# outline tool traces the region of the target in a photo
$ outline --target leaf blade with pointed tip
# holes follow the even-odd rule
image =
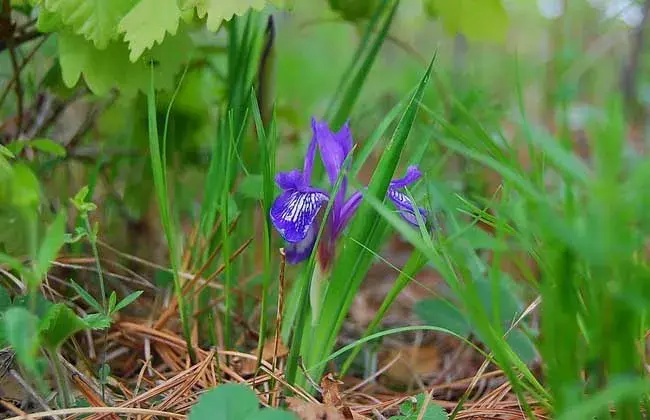
[[[74,282],[75,281],[70,280],[71,287],[75,290],[80,297],[90,306],[94,309],[99,312],[103,311],[102,307],[97,300],[93,297],[85,290],[81,286]]]
[[[130,294],[123,299],[119,302],[117,304],[112,312],[117,312],[124,308],[135,301],[143,292],[144,291],[137,291]]]

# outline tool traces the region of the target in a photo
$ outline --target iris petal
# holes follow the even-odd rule
[[[396,206],[402,218],[414,226],[419,226],[415,212],[416,207],[419,212],[424,222],[426,220],[428,212],[422,208],[417,208],[412,201],[409,196],[400,191],[395,188],[389,187],[388,196]]]
[[[412,165],[407,168],[407,172],[405,176],[401,178],[391,181],[390,186],[396,188],[402,188],[414,183],[420,178],[422,174],[417,165]]]
[[[281,188],[285,190],[294,189],[299,189],[302,185],[303,177],[303,173],[296,169],[286,172],[281,172],[277,174],[275,180],[277,185]]]
[[[288,242],[285,248],[286,261],[291,264],[296,264],[308,259],[312,252],[315,244],[319,228],[318,222],[316,220],[310,227],[305,238],[298,242],[294,243]]]
[[[347,146],[351,141],[351,136],[348,129],[346,133],[345,127],[340,133],[333,133],[326,122],[322,122],[312,119],[312,129],[320,151],[320,154],[330,182],[333,186],[336,182],[340,171],[349,151]]]
[[[361,203],[362,199],[362,193],[358,191],[353,193],[350,197],[341,208],[339,216],[333,230],[333,234],[335,237],[339,235],[342,230],[346,227],[351,218],[354,214],[358,208]]]
[[[326,193],[313,189],[306,191],[294,190],[287,191],[278,197],[273,204],[270,211],[271,219],[275,227],[287,242],[298,243],[306,238],[319,210],[329,197]]]

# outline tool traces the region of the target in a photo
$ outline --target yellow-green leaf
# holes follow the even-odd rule
[[[134,62],[130,61],[127,43],[113,41],[103,50],[96,49],[92,44],[81,37],[67,32],[61,32],[58,37],[60,62],[63,80],[67,86],[71,87],[75,85],[82,74],[87,85],[97,95],[104,95],[114,88],[118,89],[127,96],[132,96],[140,90],[144,90],[148,86],[149,74],[149,60],[141,59]],[[174,36],[168,36],[161,45],[155,45],[151,50],[147,51],[147,58],[155,60],[157,64],[154,69],[157,88],[168,89],[173,87],[174,77],[186,61],[191,48],[191,40],[185,31],[180,31]]]
[[[442,21],[444,28],[451,34],[464,34],[468,39],[480,41],[493,41],[500,42],[504,41],[507,34],[508,26],[508,16],[501,0],[457,0],[453,1],[445,0],[428,0],[427,8],[436,11],[438,16]]]
[[[26,164],[18,163],[13,167],[12,188],[11,186],[12,199],[11,201],[14,206],[19,207],[30,207],[38,205],[40,201],[40,185],[38,180],[34,173]]]
[[[129,57],[132,62],[136,61],[145,50],[150,48],[156,43],[161,44],[167,32],[174,36],[177,31],[181,12],[176,0],[141,0],[122,20],[119,25],[119,31],[124,33],[125,40],[129,43],[130,55]]]
[[[109,42],[118,36],[117,28],[118,24],[123,17],[134,6],[135,0],[44,0],[45,9],[58,15],[65,24],[70,26],[75,33],[83,36],[94,43],[96,47],[101,49],[106,48]]]
[[[29,146],[42,152],[46,152],[59,157],[65,157],[67,153],[65,148],[61,144],[56,142],[53,140],[45,138],[38,138],[30,141],[28,143]]]
[[[244,15],[249,9],[262,10],[268,2],[264,0],[196,0],[196,4],[198,16],[201,18],[207,14],[207,28],[212,31],[216,31],[220,26],[224,20],[229,20],[235,15]]]

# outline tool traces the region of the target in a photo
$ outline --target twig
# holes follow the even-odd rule
[[[54,417],[57,415],[68,415],[91,414],[97,413],[116,414],[134,414],[147,415],[162,416],[163,418],[186,419],[185,415],[157,410],[123,407],[85,407],[81,408],[75,408],[55,410],[50,410],[39,413],[30,414],[29,418],[34,419],[38,419],[46,417]],[[24,420],[24,416],[17,416],[6,419],[9,420]]]
[[[47,40],[47,35],[36,45],[34,47],[28,54],[21,64],[20,68],[21,72],[27,64],[31,61],[37,51],[43,44]],[[0,106],[1,106],[16,80],[16,72],[14,75],[7,83],[0,95]]]
[[[29,32],[14,38],[10,41],[17,47],[32,40],[42,36],[46,36],[50,34],[41,33],[37,31]],[[0,40],[0,53],[8,48],[8,43],[4,40]]]
[[[640,58],[644,48],[645,39],[645,35],[648,25],[650,17],[650,0],[645,0],[642,9],[642,21],[636,29],[633,35],[631,50],[629,59],[621,72],[621,85],[626,105],[632,110],[637,110],[638,106],[638,102],[636,94],[637,82],[640,62]]]
[[[274,346],[272,364],[272,371],[275,372],[277,367],[277,356],[280,339],[280,333],[282,321],[282,315],[284,312],[284,289],[285,277],[286,255],[284,249],[280,248],[280,254],[281,258],[280,263],[279,289],[278,292],[278,300],[276,316],[276,328],[274,340]],[[271,406],[276,406],[278,394],[277,392],[273,392],[271,396]],[[261,364],[261,357],[257,362]]]
[[[22,82],[20,76],[22,70],[18,63],[16,52],[16,45],[13,36],[10,36],[7,40],[7,46],[9,50],[10,59],[14,75],[13,79],[14,81],[17,109],[16,131],[15,138],[19,138],[22,132],[23,112],[23,95]],[[3,11],[6,15],[6,19],[10,21],[10,4],[9,0],[4,0],[3,7]]]
[[[28,414],[14,405],[7,401],[0,399],[0,404],[10,411],[21,416],[28,416]]]
[[[12,377],[14,378],[41,407],[44,410],[50,410],[50,409],[47,403],[13,368],[9,372]],[[52,416],[56,419],[59,418],[56,416]]]

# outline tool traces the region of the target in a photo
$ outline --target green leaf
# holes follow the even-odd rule
[[[331,9],[339,13],[343,19],[350,21],[357,21],[371,17],[373,12],[377,7],[379,3],[379,0],[328,0]]]
[[[243,178],[243,179],[239,185],[237,192],[245,197],[257,200],[261,200],[263,197],[263,179],[262,175],[256,174],[251,174]]]
[[[174,36],[167,36],[164,43],[155,46],[147,52],[147,60],[141,59],[135,62],[130,62],[128,45],[124,42],[116,41],[110,42],[105,49],[99,50],[82,37],[66,31],[61,31],[58,37],[59,54],[63,80],[67,87],[74,87],[82,75],[86,83],[92,92],[100,96],[105,95],[113,88],[117,88],[127,96],[133,96],[139,91],[146,91],[149,79],[149,61],[153,60],[157,64],[154,68],[156,87],[160,89],[171,89],[174,85],[174,78],[188,58],[192,44],[188,34],[184,31],[180,31]]]
[[[144,291],[137,291],[132,293],[127,296],[116,305],[114,310],[111,312],[117,312],[124,308],[136,300],[143,292]]]
[[[520,329],[516,328],[510,332],[506,338],[508,344],[517,355],[521,358],[524,363],[530,363],[534,361],[538,355],[536,347],[527,335]]]
[[[29,146],[40,151],[48,153],[60,157],[65,157],[67,153],[66,149],[62,145],[58,143],[53,140],[45,138],[37,138],[39,139],[34,139],[28,142]]]
[[[99,312],[104,312],[102,307],[95,298],[94,298],[84,289],[72,280],[70,280],[70,285],[85,302],[94,309]]]
[[[3,145],[0,145],[0,155],[3,155],[8,158],[15,158],[15,154],[7,147]],[[12,142],[10,145],[13,144]],[[15,142],[13,143],[18,143],[16,142]]]
[[[79,208],[82,204],[86,202],[86,198],[89,192],[89,188],[88,185],[85,185],[75,194],[74,198],[71,199],[72,203]]]
[[[414,310],[420,319],[429,325],[445,328],[456,333],[461,336],[467,337],[472,332],[472,328],[463,314],[449,302],[443,299],[434,298],[430,299],[422,300],[416,303]]]
[[[487,40],[500,42],[505,41],[508,28],[508,16],[501,0],[457,0],[453,1],[445,0],[429,0],[427,6],[429,11],[436,10],[439,17],[442,21],[444,27],[451,35],[461,34],[465,35],[468,39],[480,41]]]
[[[417,403],[415,408],[411,402],[402,404],[400,408],[402,415],[391,417],[391,420],[418,420],[421,409],[422,410],[425,400],[429,397],[425,394],[420,394],[416,397]],[[425,410],[424,414],[421,418],[424,420],[445,420],[449,417],[444,409],[433,402],[429,401]]]
[[[45,317],[53,303],[48,300],[41,294],[36,294],[35,297],[27,295],[21,295],[14,298],[13,302],[12,307],[19,307],[30,310],[40,319]]]
[[[38,180],[34,173],[27,165],[20,163],[13,166],[13,170],[12,185],[11,189],[12,193],[12,204],[18,207],[27,207],[36,206],[40,200],[40,185]]]
[[[62,303],[58,303],[50,307],[45,317],[41,320],[39,328],[42,343],[47,348],[51,350],[56,350],[60,346],[68,339],[76,333],[87,328],[87,324],[72,311],[69,307]]]
[[[8,343],[12,346],[19,361],[24,366],[31,372],[36,372],[36,367],[37,353],[39,345],[38,324],[38,318],[24,307],[13,307],[4,313],[3,321],[5,337]]]
[[[156,42],[160,45],[165,37],[166,31],[175,36],[177,31],[181,14],[179,7],[176,0],[142,0],[119,22],[119,31],[124,34],[124,38],[129,44],[130,54],[129,58],[133,63],[137,60],[145,50],[151,48]]]
[[[278,409],[274,409],[268,408],[256,412],[249,416],[244,420],[298,420],[298,418],[292,413]]]
[[[36,278],[40,281],[46,274],[50,266],[51,261],[55,259],[65,242],[66,213],[63,209],[56,217],[52,224],[48,227],[43,241],[38,251],[35,270]]]
[[[52,12],[45,8],[41,8],[38,13],[37,28],[40,32],[53,32],[61,29],[65,25],[60,14]]]
[[[107,45],[105,49],[101,50],[96,49],[93,45],[82,37],[69,32],[60,32],[58,38],[60,61],[64,83],[69,87],[75,86],[82,74],[87,85],[94,93],[100,96],[107,94],[111,88],[118,87],[132,96],[146,82],[144,68],[140,63],[133,64],[129,62],[127,45],[123,43],[113,42]]]
[[[117,302],[117,295],[115,291],[112,291],[109,298],[108,311],[107,311],[109,314],[113,312],[114,309]]]
[[[0,314],[9,308],[11,304],[11,298],[7,290],[1,284],[0,287]]]
[[[94,314],[90,314],[84,317],[83,320],[87,327],[93,330],[102,330],[110,327],[112,320],[111,318],[102,313],[96,313]]]
[[[108,382],[109,376],[110,378],[111,370],[110,365],[109,365],[105,363],[103,364],[102,364],[98,372],[98,375],[100,383],[106,385]]]
[[[203,18],[207,13],[207,28],[211,31],[217,31],[224,20],[229,20],[235,15],[242,16],[251,9],[260,10],[266,6],[267,0],[196,0],[195,2],[199,18]]]
[[[103,49],[107,47],[110,41],[116,39],[118,35],[118,24],[125,14],[133,7],[135,0],[44,0],[45,9],[58,15],[66,25],[70,26],[75,34],[81,35],[86,39],[93,42],[98,49]]]
[[[258,400],[254,392],[246,386],[238,384],[228,383],[219,386],[201,395],[197,403],[191,410],[189,416],[188,420],[237,420],[244,419],[258,411]]]

